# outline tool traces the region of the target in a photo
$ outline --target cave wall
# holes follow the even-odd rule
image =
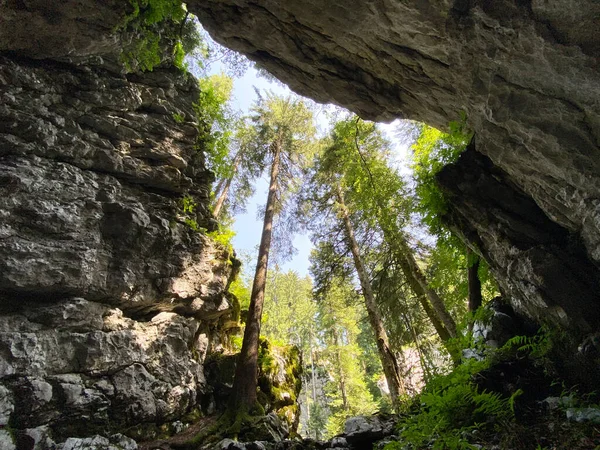
[[[552,322],[558,324],[563,328],[574,330],[579,336],[597,329],[600,319],[600,308],[593,307],[600,301],[600,274],[597,266],[588,258],[585,248],[577,237],[547,217],[538,205],[512,182],[507,174],[493,164],[490,159],[478,152],[474,140],[456,163],[446,166],[437,176],[437,181],[444,191],[449,207],[443,219],[465,241],[471,243],[474,250],[482,254],[490,266],[504,294],[511,300],[516,311],[534,318],[537,323]]]
[[[303,0],[285,3],[274,0],[190,0],[189,6],[216,40],[247,55],[303,95],[322,101],[340,104],[368,119],[387,120],[406,118],[422,121],[442,129],[465,113],[468,126],[476,133],[476,149],[502,174],[506,196],[515,191],[527,202],[503,204],[509,214],[518,215],[523,212],[512,208],[532,210],[524,215],[536,218],[526,225],[536,231],[523,232],[530,239],[541,239],[532,247],[552,247],[553,258],[565,259],[564,263],[549,264],[543,251],[519,260],[520,237],[508,232],[498,241],[476,238],[478,243],[518,309],[535,318],[545,317],[582,334],[600,329],[597,311],[600,304],[598,287],[600,259],[600,37],[600,3],[590,0],[573,3],[566,0],[411,0],[329,1]],[[502,225],[501,218],[493,213],[498,204],[484,202],[469,213],[485,215],[488,238]],[[562,272],[574,251],[587,269],[580,273],[576,266]],[[477,216],[467,217],[466,231],[481,227]],[[565,235],[574,244],[563,254]],[[470,180],[468,170],[481,170],[466,164],[463,176]],[[581,288],[587,293],[582,299],[577,296]],[[457,190],[473,193],[472,188]],[[545,283],[555,276],[555,283]]]
[[[233,304],[226,290],[233,268],[230,252],[184,222],[188,219],[196,220],[199,226],[214,231],[216,224],[207,206],[213,176],[206,168],[193,107],[199,95],[196,81],[174,68],[164,66],[146,74],[125,74],[119,62],[119,49],[125,36],[114,30],[123,13],[117,3],[93,1],[41,2],[1,2],[0,13],[0,448],[53,448],[50,441],[61,442],[68,438],[120,432],[147,440],[174,427],[208,400],[203,363],[208,353],[218,348],[226,338]],[[189,196],[197,203],[193,213],[183,213],[181,197]],[[186,121],[174,120],[174,114],[184,117]]]
[[[152,427],[181,418],[201,403],[205,385],[202,363],[208,349],[220,342],[220,323],[232,308],[224,292],[231,272],[227,252],[185,225],[179,201],[184,194],[197,199],[196,221],[209,230],[215,225],[207,209],[210,176],[198,151],[191,104],[199,95],[193,82],[167,66],[143,75],[123,74],[118,54],[132,36],[117,31],[130,3],[113,0],[7,0],[0,3],[0,343],[0,444],[6,446],[15,432],[25,447],[49,433],[59,441],[71,434],[130,432],[136,424],[147,437]],[[598,73],[600,4],[594,0],[581,0],[575,5],[566,0],[379,0],[361,1],[189,0],[188,5],[218,41],[251,57],[300,93],[324,102],[332,101],[371,119],[413,118],[442,128],[465,113],[478,145],[447,175],[447,191],[454,194],[453,220],[487,258],[505,291],[521,312],[588,332],[599,329],[597,284],[600,259],[600,90]],[[183,114],[187,121],[179,125],[172,114]]]

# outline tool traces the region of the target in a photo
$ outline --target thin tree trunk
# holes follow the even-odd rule
[[[401,269],[403,272],[410,288],[416,296],[423,309],[437,332],[442,342],[447,342],[452,337],[449,332],[444,326],[437,313],[432,307],[428,300],[426,292],[418,281],[413,275],[413,273],[408,263],[404,257],[401,254],[397,259]]]
[[[313,350],[312,333],[312,328],[309,336],[310,342],[310,363],[311,367],[312,401],[312,406],[316,405],[316,392],[314,366]],[[307,394],[307,413],[308,411],[307,418],[307,423],[310,424],[310,418],[311,402],[308,401],[309,397],[308,391]],[[315,439],[318,439],[317,432],[315,429]]]
[[[476,254],[467,246],[467,261],[468,269],[467,267],[468,277],[468,313],[474,313],[482,304],[481,282],[478,275],[478,271],[480,264],[480,257]],[[471,320],[468,326],[468,329],[470,333],[473,328],[473,320]]]
[[[229,190],[233,179],[237,173],[238,168],[241,161],[242,153],[240,149],[234,158],[232,169],[232,173],[230,177],[221,180],[217,188],[216,192],[219,192],[219,195],[213,209],[213,214],[217,219],[221,211],[223,205],[228,195]]]
[[[342,406],[345,411],[349,409],[348,399],[347,397],[345,376],[341,359],[340,351],[339,347],[340,347],[339,337],[334,323],[332,330],[332,333],[334,338],[334,342],[336,347],[336,352],[337,366],[339,370],[339,378],[340,390],[342,398]]]
[[[389,347],[389,342],[377,304],[373,293],[368,275],[360,254],[359,248],[355,237],[354,232],[344,200],[341,188],[337,185],[337,200],[340,207],[345,230],[346,237],[350,246],[358,276],[361,286],[370,323],[375,334],[378,349],[384,372],[390,392],[393,407],[397,412],[399,409],[399,396],[406,393],[405,387],[399,369],[397,359]]]
[[[407,263],[412,276],[418,283],[421,287],[420,291],[425,294],[431,305],[451,337],[456,337],[457,335],[456,323],[455,322],[449,313],[444,303],[437,293],[432,289],[430,288],[425,276],[418,265],[407,243],[403,241],[400,243],[403,248],[403,255]]]
[[[217,200],[213,209],[213,215],[217,218],[219,217],[222,207],[228,195],[229,190],[233,179],[233,177],[225,179],[225,184]]]
[[[242,347],[237,363],[230,406],[234,412],[252,410],[257,402],[258,352],[259,340],[266,282],[267,276],[268,260],[271,243],[273,222],[281,151],[280,145],[277,141],[273,146],[273,160],[271,168],[269,192],[264,216],[263,227],[257,262]]]

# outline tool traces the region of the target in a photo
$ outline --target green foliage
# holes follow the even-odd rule
[[[207,153],[209,168],[215,173],[218,178],[223,176],[229,153],[229,147],[231,140],[234,116],[229,103],[233,87],[233,80],[225,74],[218,74],[199,79],[200,96],[194,107],[199,123],[199,141],[201,145],[201,149]]]
[[[473,318],[472,314],[468,314],[465,304],[468,294],[468,282],[467,269],[471,263],[467,258],[466,247],[456,236],[448,234],[447,238],[437,240],[434,246],[429,251],[427,261],[427,274],[431,287],[440,293],[450,311],[460,324],[462,329],[466,330],[469,323],[476,320],[481,322],[484,317]],[[484,304],[500,294],[496,283],[485,260],[481,259],[479,264],[478,276],[481,283],[481,291]],[[491,310],[480,307],[476,313],[485,315],[493,314]],[[460,350],[471,345],[468,340],[460,342],[466,346],[456,348]]]
[[[359,325],[365,318],[366,312],[362,303],[358,301],[357,294],[351,284],[342,282],[338,280],[333,283],[331,287],[324,296],[320,298],[318,320],[319,328],[323,330],[323,338],[326,345],[322,352],[322,357],[327,363],[327,369],[330,381],[325,385],[325,390],[328,401],[328,407],[331,413],[326,423],[326,436],[331,437],[341,432],[346,419],[351,416],[372,414],[379,407],[368,388],[364,352],[358,342],[358,337],[361,331]]]
[[[172,53],[171,57],[174,64],[181,69],[185,68],[184,59],[186,55],[195,51],[203,45],[201,36],[186,10],[184,3],[180,0],[128,0],[134,11],[126,17],[120,28],[132,31],[136,37],[133,43],[123,50],[121,57],[127,71],[141,70],[150,71],[162,61],[164,48],[172,46]]]
[[[302,350],[303,354],[309,354],[314,337],[314,324],[316,313],[316,306],[311,295],[312,283],[309,277],[300,277],[295,271],[281,272],[277,266],[269,271],[262,322],[261,332],[271,340],[289,343],[296,345]]]
[[[239,127],[240,148],[243,152],[244,160],[249,162],[254,168],[246,166],[242,172],[254,178],[262,173],[259,169],[271,166],[276,149],[280,157],[279,172],[276,185],[277,190],[273,205],[275,213],[275,219],[273,227],[272,255],[282,261],[294,252],[290,239],[297,230],[299,222],[286,216],[292,215],[296,196],[300,186],[303,169],[310,163],[315,149],[315,130],[312,111],[304,101],[294,95],[280,96],[268,92],[264,94],[259,93],[259,99],[252,107],[250,117],[246,118],[243,125]]]
[[[177,113],[173,113],[172,116],[175,122],[179,124],[181,124],[185,122],[185,116],[181,114]]]
[[[247,281],[241,276],[237,276],[234,280],[229,287],[229,292],[237,298],[239,303],[242,310],[247,310],[249,306],[251,293]]]
[[[184,50],[183,44],[179,41],[177,41],[174,46],[173,49],[173,62],[176,67],[180,68],[184,68],[185,66],[184,60],[186,54]]]
[[[207,234],[213,241],[227,250],[230,254],[234,252],[233,251],[232,241],[236,234],[232,228],[220,224],[217,230],[216,230]]]
[[[413,415],[399,425],[403,429],[401,437],[416,448],[432,443],[432,449],[469,449],[476,448],[465,439],[465,435],[475,430],[489,429],[510,422],[514,416],[514,401],[522,392],[517,391],[510,399],[503,398],[499,393],[481,391],[473,381],[473,375],[488,367],[489,361],[468,360],[449,374],[438,376],[431,380],[419,399],[421,406],[419,413]]]
[[[411,147],[413,154],[412,170],[415,183],[413,208],[436,240],[435,244],[429,253],[427,275],[432,287],[443,297],[448,308],[458,320],[467,324],[465,303],[468,293],[467,268],[473,266],[474,260],[467,260],[467,250],[465,244],[444,225],[442,218],[448,211],[447,201],[434,178],[446,165],[454,163],[465,149],[472,135],[466,128],[466,118],[463,113],[460,121],[449,123],[450,133],[445,133],[426,125],[421,125],[419,135]],[[498,288],[485,261],[480,259],[478,274],[481,284],[483,303],[498,295]]]
[[[431,233],[440,237],[447,236],[448,231],[442,227],[440,217],[447,212],[447,203],[435,180],[436,174],[440,172],[443,167],[456,161],[460,155],[465,149],[470,140],[472,135],[466,128],[466,118],[464,114],[460,122],[449,123],[450,133],[444,133],[432,127],[422,125],[421,132],[417,140],[411,147],[413,154],[413,161],[412,168],[416,183],[415,190],[418,201],[416,210],[423,216],[423,221],[429,228]]]
[[[387,443],[383,448],[383,450],[403,450],[405,449],[405,445],[404,445],[399,442],[394,441]]]
[[[197,204],[193,197],[189,195],[185,195],[185,196],[181,198],[179,202],[184,222],[190,228],[195,231],[202,232],[207,231],[197,223],[195,210],[197,206]]]
[[[136,66],[142,71],[150,71],[161,62],[160,47],[160,37],[154,34],[150,34],[138,40],[131,46],[121,54],[121,59],[127,71],[130,72],[134,71]]]
[[[181,203],[182,211],[184,214],[193,213],[197,205],[197,204],[193,198],[192,196],[186,195],[181,199]]]
[[[532,358],[541,362],[545,359],[554,347],[556,338],[555,333],[548,326],[544,325],[538,331],[535,335],[531,336],[517,335],[509,339],[498,352],[499,357],[501,357],[512,354],[515,352],[526,354]]]
[[[195,219],[190,218],[186,218],[185,220],[184,218],[184,223],[193,230],[199,232],[203,230],[204,229],[200,227]]]

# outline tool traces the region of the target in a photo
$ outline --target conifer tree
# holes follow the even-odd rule
[[[241,413],[252,413],[256,411],[257,402],[258,349],[265,292],[269,255],[271,247],[275,217],[285,211],[287,200],[296,188],[298,170],[310,156],[314,131],[312,113],[304,103],[295,97],[280,97],[269,93],[261,97],[253,109],[251,134],[247,144],[258,149],[256,153],[264,154],[270,168],[269,188],[263,221],[263,226],[249,308],[241,351],[237,363],[230,405],[230,411],[237,415]]]

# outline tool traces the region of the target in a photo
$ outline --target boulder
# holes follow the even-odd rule
[[[396,420],[391,416],[378,415],[368,416],[363,416],[353,417],[348,419],[345,424],[344,434],[347,442],[351,448],[370,448],[374,442],[382,439],[387,436],[393,434],[396,422]]]

